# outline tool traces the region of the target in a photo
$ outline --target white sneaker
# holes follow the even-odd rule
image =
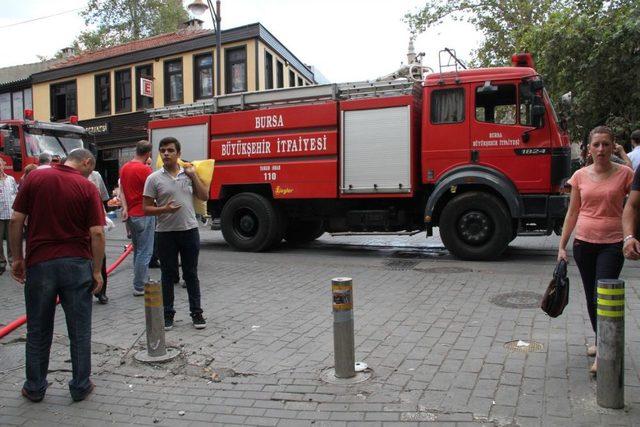
[[[143,296],[145,295],[144,290],[141,291],[134,289],[133,294],[133,296]]]

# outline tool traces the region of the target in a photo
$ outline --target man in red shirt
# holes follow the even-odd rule
[[[152,153],[152,145],[149,141],[141,140],[136,145],[136,153],[133,159],[125,164],[120,171],[120,187],[125,199],[127,211],[124,215],[128,223],[134,248],[134,263],[133,296],[144,296],[144,284],[148,279],[149,264],[153,252],[155,223],[155,216],[145,216],[142,208],[143,190],[146,179],[152,172],[151,168],[146,164]]]
[[[102,286],[101,266],[105,247],[104,227],[105,223],[103,207],[96,188],[87,178],[95,166],[95,158],[87,149],[77,149],[70,152],[64,165],[33,171],[18,192],[13,207],[14,211],[10,224],[10,234],[13,257],[12,275],[19,283],[25,283],[25,296],[27,319],[26,365],[26,378],[21,395],[36,403],[43,399],[48,386],[47,377],[55,314],[56,300],[58,295],[65,314],[71,351],[72,377],[69,386],[72,398],[76,401],[84,400],[94,387],[89,378],[91,371],[91,329],[92,293],[97,294]],[[23,258],[22,231],[27,218],[26,258]]]

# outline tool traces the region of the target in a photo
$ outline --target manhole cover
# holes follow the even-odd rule
[[[403,259],[393,260],[389,260],[385,261],[383,265],[386,269],[395,270],[409,270],[414,268],[420,261],[415,260]]]
[[[513,340],[515,341],[509,341],[504,344],[504,348],[511,352],[525,352],[523,353],[532,352],[544,352],[544,347],[542,343],[531,341]]]
[[[468,268],[458,267],[429,267],[427,268],[417,268],[416,270],[428,273],[439,274],[453,274],[462,273],[473,272],[473,270]]]
[[[543,295],[533,292],[521,291],[517,292],[505,293],[496,295],[490,299],[490,302],[498,306],[509,308],[519,308],[523,309],[530,308],[538,308]]]

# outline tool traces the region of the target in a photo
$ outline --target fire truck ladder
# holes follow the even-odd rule
[[[218,96],[209,100],[186,104],[156,108],[146,110],[152,119],[162,119],[209,114],[219,112],[264,108],[277,105],[287,105],[295,103],[310,103],[331,100],[342,100],[373,97],[382,97],[407,95],[419,90],[421,83],[402,80],[392,81],[371,81],[348,83],[318,85],[233,94]]]
[[[457,83],[459,80],[458,73],[459,71],[458,66],[464,69],[468,67],[457,57],[454,49],[445,48],[439,51],[439,70],[441,77],[440,83],[444,82],[442,79],[443,69],[454,68],[455,79]],[[449,55],[446,58],[446,63],[444,63],[443,58],[443,53]]]

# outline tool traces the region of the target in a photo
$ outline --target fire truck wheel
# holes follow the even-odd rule
[[[486,260],[495,259],[503,253],[511,239],[512,233],[512,222],[509,214],[503,203],[493,195],[480,192],[468,192],[457,196],[446,204],[440,215],[440,225],[441,237],[446,248],[456,257],[467,260]]]
[[[226,241],[234,248],[238,250],[255,252],[267,250],[273,245],[279,242],[282,237],[281,231],[282,225],[275,207],[269,199],[254,193],[241,193],[232,197],[223,207],[221,215],[221,230]]]
[[[320,219],[311,219],[309,220],[293,220],[289,221],[284,236],[288,243],[297,244],[307,243],[312,241],[324,234],[324,222]]]

